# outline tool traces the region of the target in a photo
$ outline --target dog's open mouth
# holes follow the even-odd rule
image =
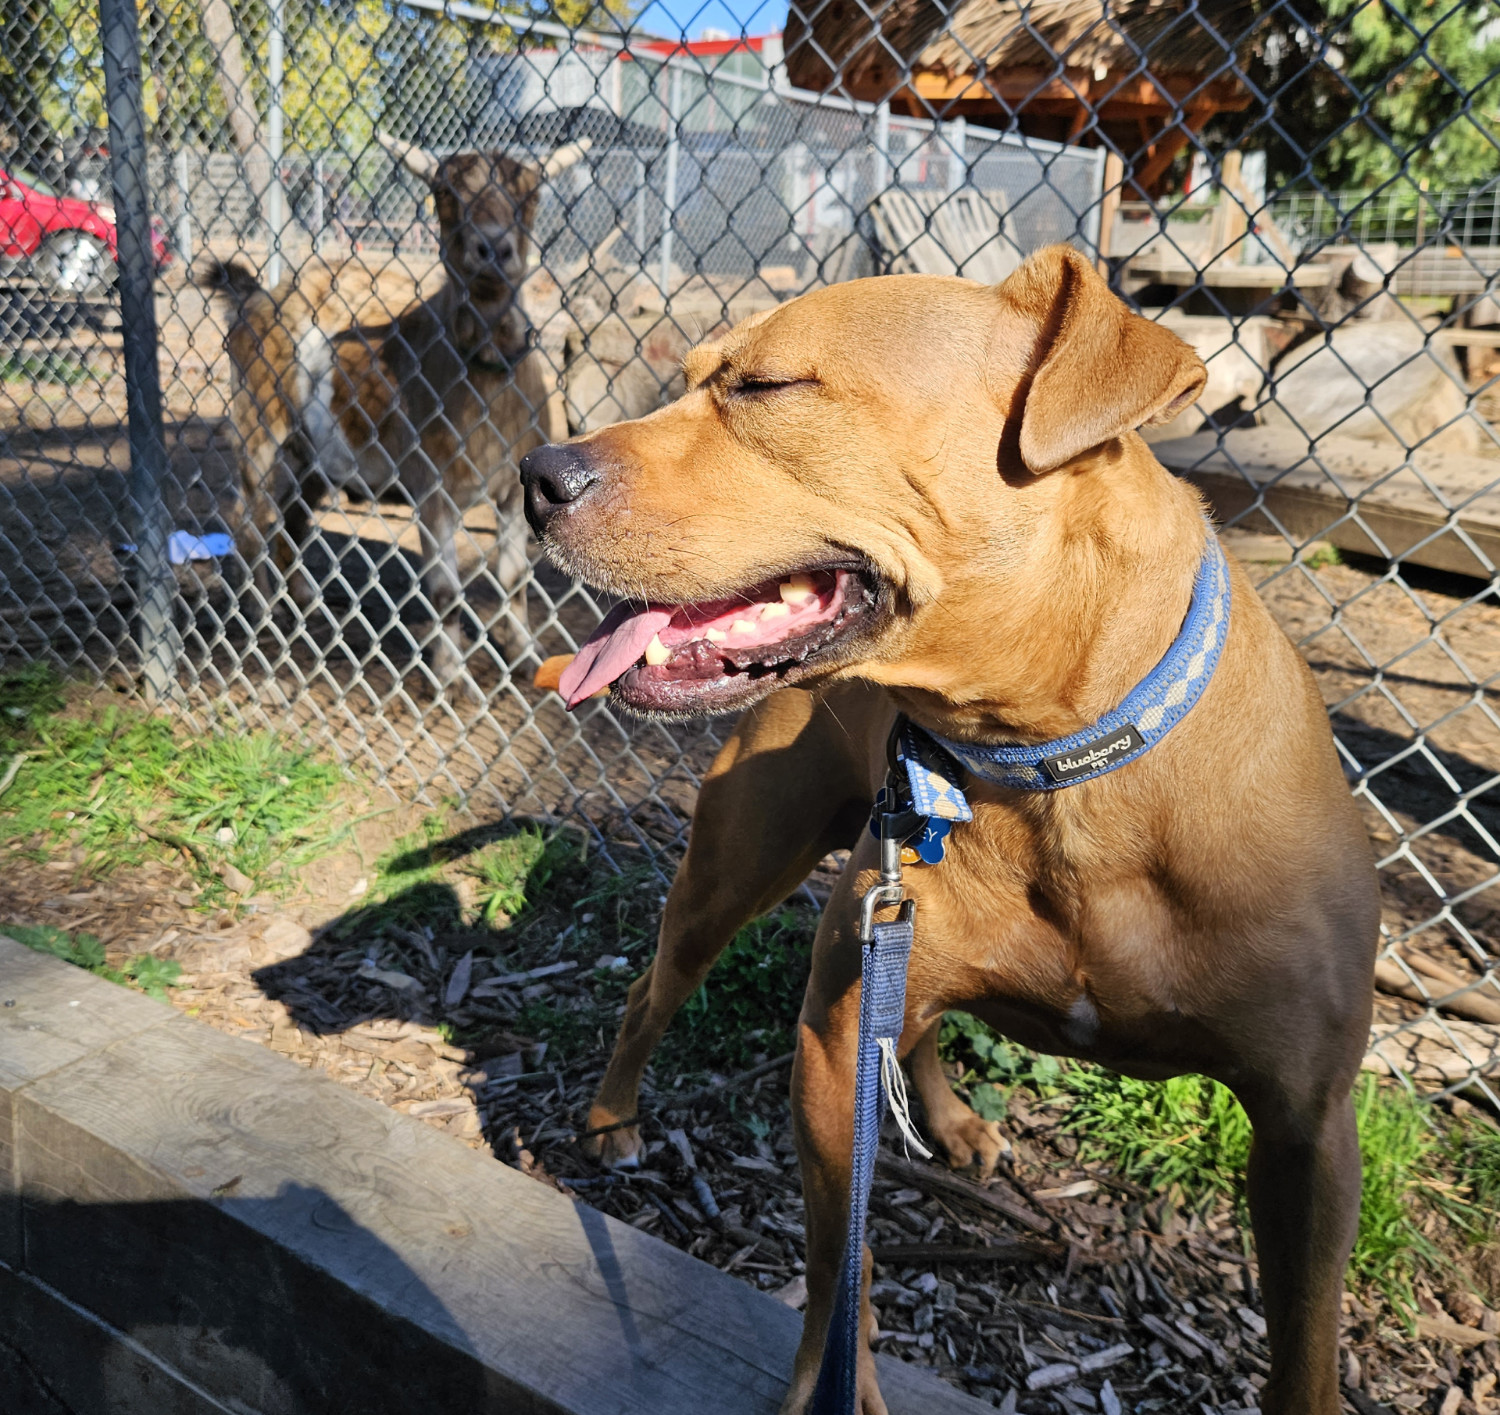
[[[625,603],[614,607],[563,673],[558,688],[570,709],[611,684],[614,696],[636,711],[664,714],[692,714],[731,710],[814,671],[871,615],[878,599],[867,574],[854,570],[826,567],[771,580],[729,598],[687,605]]]

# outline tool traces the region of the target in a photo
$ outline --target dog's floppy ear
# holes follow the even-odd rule
[[[999,296],[1036,328],[1037,340],[1033,369],[1021,412],[1018,449],[1026,469],[1039,475],[1054,470],[1093,448],[1145,424],[1169,421],[1198,398],[1207,380],[1206,369],[1191,347],[1165,328],[1133,313],[1114,295],[1086,257],[1070,246],[1053,246],[1032,257],[999,287]]]

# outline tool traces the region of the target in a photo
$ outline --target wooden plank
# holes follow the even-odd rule
[[[1189,262],[1175,252],[1149,252],[1128,261],[1127,274],[1134,276],[1147,276],[1162,283],[1184,286],[1228,287],[1249,289],[1310,288],[1329,285],[1339,272],[1334,266],[1306,264],[1288,270],[1277,264],[1252,265],[1226,261],[1211,261],[1201,266]]]
[[[177,1014],[169,1007],[105,982],[6,939],[0,939],[0,1114],[0,1262],[19,1264],[22,1244],[16,1211],[3,1201],[17,1189],[13,1144],[13,1094],[22,1086],[67,1065],[121,1037],[159,1024]]]
[[[1472,329],[1440,329],[1433,332],[1431,342],[1457,346],[1480,347],[1491,347],[1500,346],[1500,328],[1474,328]]]
[[[1324,539],[1343,549],[1385,558],[1387,554],[1433,568],[1488,578],[1494,573],[1447,526],[1448,516],[1422,482],[1423,477],[1458,511],[1459,524],[1493,565],[1500,564],[1500,460],[1436,452],[1405,453],[1399,446],[1332,436],[1321,438],[1310,449],[1307,437],[1288,429],[1260,428],[1189,437],[1153,444],[1152,451],[1166,468],[1193,481],[1209,499],[1219,520],[1251,530],[1275,530],[1262,508],[1299,540]]]
[[[0,991],[17,1006],[0,1010],[0,1056],[24,1056],[28,1038],[52,1039],[53,1060],[24,1077],[13,1063],[0,1088],[9,1097],[17,1204],[27,1276],[129,1338],[210,1400],[301,1412],[356,1408],[368,1415],[437,1408],[466,1412],[697,1415],[706,1402],[729,1415],[773,1415],[784,1392],[801,1319],[777,1301],[450,1138],[251,1043],[230,1037],[0,939]],[[910,1365],[879,1357],[883,1387],[893,1415],[978,1415],[983,1405]]]

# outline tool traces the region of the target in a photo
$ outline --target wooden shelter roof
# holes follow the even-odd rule
[[[894,0],[878,11],[879,0],[793,0],[785,32],[786,66],[792,84],[817,90],[838,89],[858,99],[891,102],[893,110],[949,118],[966,116],[1053,140],[1097,145],[1101,135],[1126,156],[1132,187],[1154,196],[1177,153],[1216,113],[1246,108],[1252,99],[1235,68],[1258,43],[1258,0]]]
[[[870,0],[794,0],[785,31],[786,61],[790,80],[799,87],[826,89],[838,82],[856,97],[884,97],[901,85],[906,69],[948,79],[998,77],[1017,72],[1085,71],[1088,75],[1147,73],[1157,77],[1201,80],[1217,74],[1246,46],[1256,23],[1255,0],[959,0],[948,6],[940,0],[891,0],[872,20]]]

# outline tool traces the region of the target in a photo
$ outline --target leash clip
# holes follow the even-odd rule
[[[908,832],[900,827],[909,826],[909,812],[881,812],[880,817],[880,878],[861,897],[858,936],[860,941],[867,944],[873,941],[874,915],[878,909],[892,905],[900,905],[900,922],[911,924],[916,902],[906,897],[902,880],[901,850]]]

